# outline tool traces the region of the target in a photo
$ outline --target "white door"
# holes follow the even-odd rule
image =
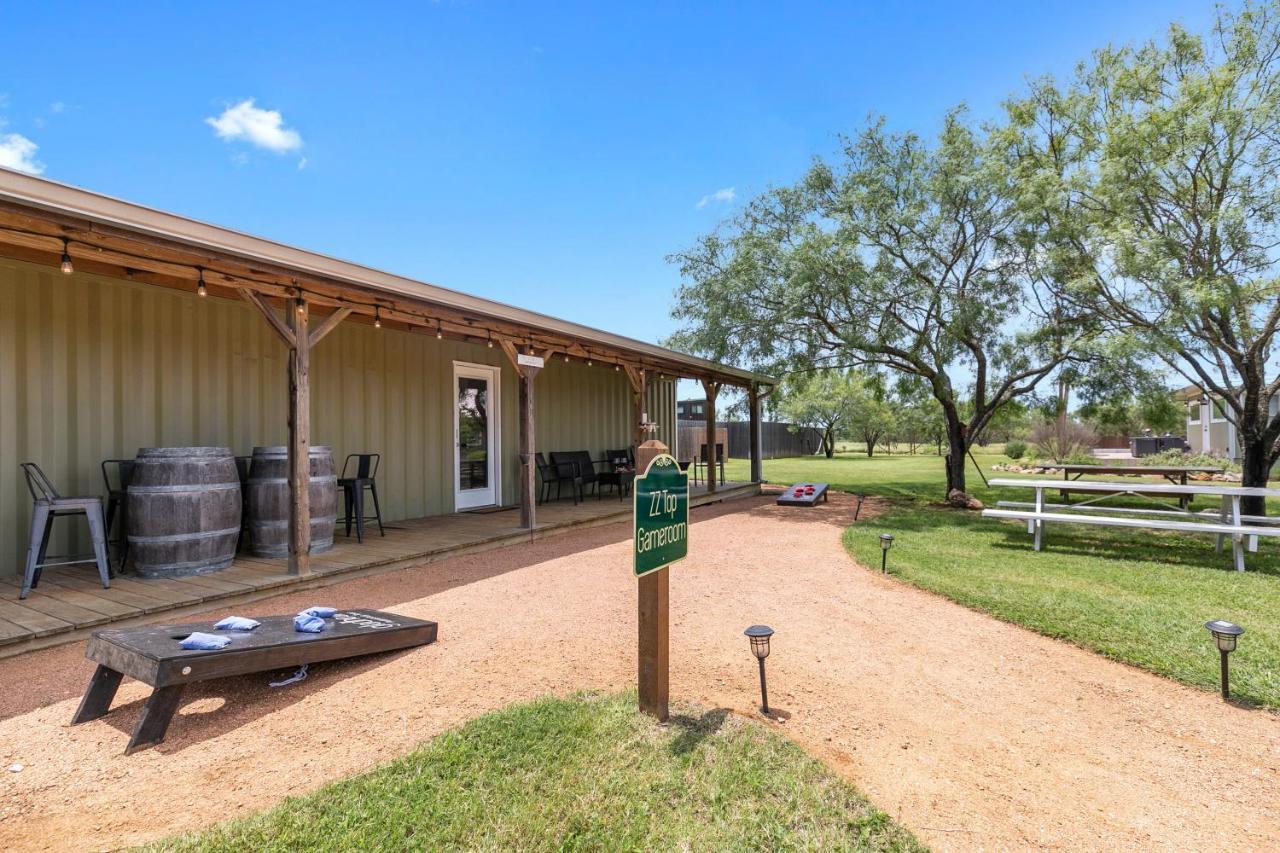
[[[499,402],[500,398],[500,371],[495,367],[454,362],[454,464],[455,508],[459,511],[479,507],[499,504],[500,432]]]

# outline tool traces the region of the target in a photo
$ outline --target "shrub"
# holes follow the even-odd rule
[[[1023,458],[1027,451],[1027,445],[1025,441],[1015,439],[1011,440],[1006,443],[1004,452],[1007,457],[1012,460],[1018,460]]]
[[[1219,453],[1207,453],[1195,454],[1174,449],[1169,449],[1159,453],[1151,454],[1137,459],[1139,465],[1162,466],[1220,467],[1227,471],[1238,473],[1241,469],[1240,465],[1224,455]]]
[[[1031,443],[1038,457],[1061,463],[1084,457],[1092,459],[1091,452],[1098,438],[1093,430],[1083,424],[1073,421],[1069,421],[1060,428],[1056,422],[1043,422],[1034,427],[1031,434]]]

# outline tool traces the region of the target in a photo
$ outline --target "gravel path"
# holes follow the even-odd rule
[[[692,558],[672,571],[672,694],[751,715],[758,697],[755,666],[740,631],[755,621],[777,629],[769,670],[771,701],[782,712],[773,724],[856,783],[874,801],[938,849],[1280,849],[1280,716],[1225,705],[1216,698],[999,622],[855,565],[840,546],[840,532],[852,514],[851,499],[834,494],[829,505],[807,510],[777,508],[766,498],[693,511]],[[634,683],[635,594],[625,525],[611,526],[251,604],[249,613],[289,613],[313,603],[384,608],[441,622],[440,643],[395,655],[313,667],[313,677],[288,689],[268,690],[263,677],[229,680],[191,689],[165,745],[127,758],[120,754],[147,690],[127,681],[109,717],[73,728],[66,726],[91,669],[79,643],[0,661],[0,763],[25,765],[21,773],[0,772],[0,849],[89,849],[133,844],[259,809],[382,762],[482,712],[549,692],[626,688]]]

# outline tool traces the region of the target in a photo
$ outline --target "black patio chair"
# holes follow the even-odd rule
[[[91,563],[96,563],[103,587],[110,588],[110,578],[114,576],[108,557],[106,527],[101,496],[85,496],[67,497],[61,496],[48,478],[36,463],[21,463],[33,501],[33,510],[27,558],[19,598],[25,599],[32,588],[37,587],[43,567]],[[46,554],[55,518],[85,515],[90,530],[94,553],[93,557],[66,555],[51,560]]]
[[[556,491],[556,501],[562,498],[561,490],[562,484],[567,483],[571,485],[571,496],[576,504],[580,498],[582,483],[578,471],[577,462],[562,460],[548,463],[544,453],[538,451],[535,455],[535,461],[541,481],[539,504],[550,500],[551,488],[554,484]],[[553,460],[559,454],[552,453]]]
[[[109,546],[114,519],[119,515],[119,533],[116,543],[118,555],[118,565],[122,572],[126,564],[128,551],[127,526],[127,492],[135,461],[131,459],[112,459],[103,461],[100,466],[108,495],[105,512],[105,528]]]
[[[346,535],[350,536],[353,522],[355,523],[358,543],[363,542],[364,522],[368,520],[376,520],[381,537],[385,536],[381,516],[376,486],[376,476],[380,461],[380,453],[353,453],[346,456],[341,476],[338,480],[338,486],[344,493],[344,518],[335,521],[345,523]],[[366,516],[364,508],[364,493],[366,489],[371,493],[375,511],[373,516]],[[354,476],[349,476],[352,459],[356,460]]]
[[[725,480],[724,449],[724,443],[717,442],[715,446],[715,459],[720,475],[718,480],[718,484],[723,484]],[[708,446],[704,443],[700,445],[700,455],[697,463],[704,467],[708,464]],[[694,466],[696,471],[697,465]]]
[[[605,469],[597,474],[598,489],[602,489],[605,485],[611,486],[617,491],[620,501],[629,491],[629,486],[633,482],[635,474],[635,468],[628,448],[620,450],[610,450],[606,452],[603,462]]]

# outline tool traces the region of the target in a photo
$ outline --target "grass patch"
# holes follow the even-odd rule
[[[839,489],[891,498],[895,507],[886,515],[845,529],[844,544],[861,564],[879,569],[879,533],[890,532],[897,538],[889,559],[892,573],[906,581],[992,615],[1177,680],[1213,691],[1218,687],[1218,656],[1202,623],[1215,617],[1237,622],[1247,630],[1232,658],[1232,690],[1235,697],[1274,709],[1280,708],[1280,545],[1269,539],[1260,539],[1259,552],[1246,554],[1247,573],[1231,571],[1229,549],[1217,554],[1212,536],[1060,524],[1046,526],[1043,551],[1035,553],[1023,523],[982,519],[979,514],[939,507],[945,477],[938,457],[896,456],[766,460],[765,473],[773,482],[824,481]],[[970,491],[989,505],[998,500],[1030,500],[1031,490],[985,488],[971,466],[968,473]],[[987,470],[1003,457],[986,453],[976,458]],[[745,476],[745,462],[733,460],[728,477]],[[1280,513],[1280,504],[1269,502],[1268,513]]]
[[[162,842],[151,849],[191,851],[477,849],[561,850],[726,849],[920,850],[922,845],[832,772],[783,737],[721,711],[680,708],[667,727],[637,713],[633,694],[548,698],[487,714],[376,770],[289,800],[268,812]]]

